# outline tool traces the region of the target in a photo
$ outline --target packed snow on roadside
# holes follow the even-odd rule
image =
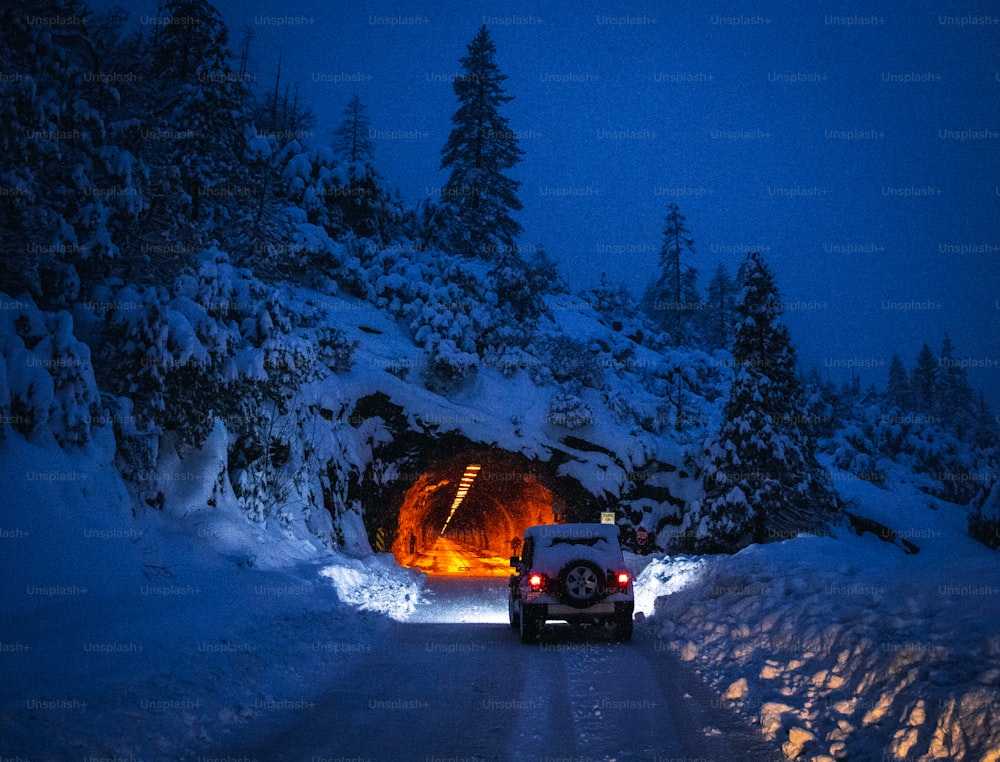
[[[694,664],[728,703],[758,724],[766,736],[779,742],[789,760],[1000,760],[1000,570],[995,553],[966,536],[964,509],[929,498],[909,486],[886,492],[862,481],[845,479],[839,486],[843,496],[855,499],[858,510],[892,528],[921,549],[912,556],[868,533],[860,537],[845,528],[831,537],[806,536],[743,550],[733,556],[667,557],[649,563],[636,580],[637,609],[648,616],[655,631],[682,660]]]

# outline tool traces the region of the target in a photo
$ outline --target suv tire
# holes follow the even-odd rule
[[[566,564],[560,572],[559,581],[560,599],[567,605],[577,608],[585,608],[593,603],[604,590],[604,574],[597,565],[587,560],[579,559]]]
[[[627,613],[617,614],[614,624],[614,636],[617,641],[624,642],[631,640],[633,629],[633,623],[632,616]]]
[[[537,640],[540,630],[539,616],[530,608],[526,608],[522,606],[519,619],[520,640],[525,643],[531,643]]]

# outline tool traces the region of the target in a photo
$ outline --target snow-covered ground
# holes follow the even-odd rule
[[[523,649],[505,623],[503,580],[427,580],[383,555],[348,557],[225,507],[180,518],[151,510],[134,517],[121,480],[99,457],[101,442],[76,455],[14,437],[0,446],[9,479],[0,516],[3,618],[0,624],[0,758],[42,760],[79,758],[192,759],[227,749],[271,749],[291,732],[306,748],[363,752],[370,716],[339,745],[319,732],[302,735],[314,714],[332,722],[339,702],[388,691],[394,675],[418,699],[443,710],[432,726],[454,733],[487,717],[498,720],[486,737],[500,743],[519,727],[555,753],[581,728],[603,750],[595,759],[630,758],[610,751],[632,721],[643,752],[658,749],[658,723],[669,722],[680,748],[697,748],[723,724],[728,734],[743,732],[726,712],[734,708],[793,759],[999,759],[1000,755],[1000,573],[993,553],[964,535],[964,512],[903,487],[887,492],[853,479],[839,482],[843,495],[858,499],[858,510],[894,528],[922,550],[913,556],[869,535],[801,538],[747,549],[733,557],[630,557],[642,615],[635,643],[623,648],[557,634],[552,649]],[[544,702],[545,714],[569,712],[562,730],[518,709],[516,728],[491,713],[456,714],[447,685],[460,697]],[[596,695],[613,709],[619,700],[657,702],[654,720],[634,713],[624,725],[585,711]],[[647,671],[686,680],[679,700],[663,677],[642,677]],[[580,682],[594,673],[617,676],[608,685]],[[390,745],[379,739],[374,758],[393,758]],[[701,688],[690,668],[704,676],[710,690],[690,700]],[[407,717],[389,712],[384,721],[404,725]],[[490,759],[519,758],[510,746]],[[432,643],[465,644],[450,653]],[[691,715],[698,718],[692,733],[682,727]],[[524,690],[503,689],[515,677]]]
[[[661,559],[648,564],[636,583],[638,602],[664,642],[686,662],[694,664],[731,706],[760,724],[762,731],[781,745],[789,759],[828,760],[1000,760],[1000,570],[995,553],[966,536],[964,509],[930,499],[911,487],[885,491],[852,478],[837,482],[843,496],[857,499],[860,512],[887,525],[921,549],[913,556],[868,534],[858,537],[847,529],[832,537],[804,537],[746,549],[733,556]]]
[[[14,437],[0,446],[6,479],[0,519],[0,757],[5,760],[132,759],[193,759],[264,717],[307,706],[316,677],[346,655],[366,652],[375,632],[393,620],[410,615],[419,599],[420,575],[399,568],[389,556],[350,558],[319,547],[304,547],[300,538],[222,510],[189,517],[188,523],[152,510],[133,518],[123,483],[109,465],[100,466],[93,450],[75,455]]]

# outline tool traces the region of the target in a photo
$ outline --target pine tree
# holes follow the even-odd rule
[[[669,333],[676,344],[689,343],[695,335],[694,324],[700,303],[696,282],[697,270],[681,261],[683,254],[694,253],[694,241],[685,225],[686,219],[680,212],[678,206],[672,203],[668,208],[659,259],[660,271],[646,298],[648,310],[659,327]]]
[[[374,148],[371,136],[371,123],[359,95],[354,95],[344,111],[344,119],[333,135],[333,150],[336,157],[347,164],[347,176],[345,182],[328,191],[327,204],[337,210],[345,227],[357,236],[387,241],[403,226],[401,204],[394,204],[373,164]]]
[[[815,445],[807,430],[802,388],[796,373],[796,355],[787,330],[780,318],[780,303],[774,277],[758,253],[751,253],[741,269],[742,292],[739,303],[739,321],[734,342],[735,376],[719,434],[709,447],[710,462],[704,474],[705,499],[699,510],[688,519],[688,534],[695,549],[704,552],[733,551],[750,543],[788,538],[800,531],[822,531],[840,506],[815,458]]]
[[[977,424],[975,394],[968,381],[966,371],[960,360],[954,356],[954,346],[947,332],[944,337],[938,361],[937,390],[934,409],[936,414],[941,417],[943,425],[953,431],[960,440]]]
[[[934,406],[937,387],[938,363],[931,349],[925,342],[922,346],[917,358],[916,365],[912,373],[912,389],[915,406],[922,412],[930,412]]]
[[[112,31],[104,30],[100,41],[91,34],[90,15],[73,0],[52,0],[43,4],[13,0],[0,6],[0,185],[0,243],[5,253],[0,266],[0,286],[13,294],[25,289],[37,294],[42,305],[65,308],[81,286],[85,292],[110,269],[111,263],[120,253],[115,239],[145,208],[140,186],[143,169],[121,145],[119,132],[129,128],[105,118],[102,110],[122,97],[118,83],[110,84],[101,68]],[[40,24],[30,20],[40,14],[55,22]],[[72,292],[64,287],[72,281],[78,285]],[[108,30],[118,22],[108,20]]]
[[[441,169],[450,169],[450,175],[442,191],[443,198],[454,208],[455,222],[451,237],[451,246],[462,254],[492,260],[501,252],[513,249],[522,227],[510,214],[523,208],[516,194],[521,183],[504,174],[519,162],[523,154],[506,118],[498,111],[502,105],[512,100],[503,87],[507,76],[501,73],[495,61],[496,48],[484,24],[467,48],[467,55],[460,59],[464,74],[455,78],[453,86],[460,105],[451,118],[454,126],[442,151]]]
[[[708,285],[708,309],[704,315],[703,335],[710,348],[728,348],[732,340],[736,318],[736,285],[725,266],[720,263],[715,274]]]
[[[888,373],[887,395],[890,403],[903,411],[913,410],[913,392],[908,372],[897,354],[893,354]]]
[[[57,27],[30,23],[28,18],[38,12],[29,0],[16,0],[0,5],[0,120],[0,241],[5,253],[0,262],[0,290],[13,294],[26,290],[37,291],[38,267],[48,264],[55,231],[63,226],[60,211],[64,182],[55,178],[64,147],[59,139],[66,127],[61,118],[73,98],[66,86],[82,74],[61,47]],[[51,8],[54,13],[70,13],[66,3],[54,3]],[[57,208],[49,210],[47,202],[56,195]]]
[[[374,157],[374,146],[371,137],[371,123],[367,115],[366,108],[356,93],[346,107],[341,124],[334,132],[334,142],[333,146],[338,158],[353,164],[358,163],[364,164],[372,161]]]
[[[170,19],[154,42],[153,54],[161,97],[155,144],[149,147],[149,162],[158,166],[158,177],[167,189],[158,211],[161,221],[178,219],[180,211],[192,225],[198,225],[206,211],[211,224],[218,225],[237,215],[237,207],[246,207],[246,218],[250,218],[257,209],[250,196],[245,163],[248,98],[245,85],[233,72],[229,63],[228,30],[217,9],[205,0],[168,0],[163,7],[163,14]]]

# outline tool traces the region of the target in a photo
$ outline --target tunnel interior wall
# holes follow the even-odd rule
[[[399,510],[397,535],[392,550],[401,561],[406,562],[414,552],[419,553],[432,546],[438,537],[445,537],[486,554],[502,557],[509,554],[512,538],[521,536],[526,528],[532,525],[554,523],[552,508],[556,496],[540,479],[532,462],[520,454],[479,448],[467,450],[451,459],[431,464],[406,493]],[[456,507],[455,497],[468,465],[480,466],[465,498]]]

